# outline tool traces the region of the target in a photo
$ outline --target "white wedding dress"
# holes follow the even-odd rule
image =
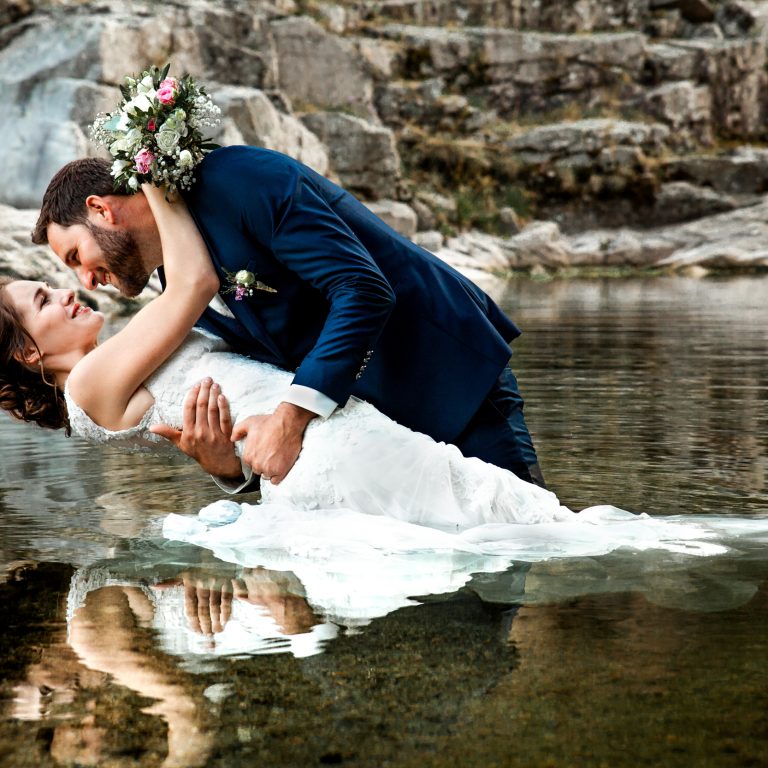
[[[353,398],[326,420],[314,419],[308,426],[297,463],[280,485],[262,484],[261,504],[238,504],[231,500],[216,502],[194,517],[170,514],[163,524],[166,537],[209,547],[223,559],[247,565],[262,565],[268,551],[270,568],[295,568],[295,557],[323,562],[345,558],[347,567],[357,560],[364,568],[373,556],[429,551],[456,552],[534,560],[555,556],[600,554],[624,545],[638,549],[658,548],[704,555],[725,551],[714,539],[722,532],[708,520],[657,518],[634,514],[609,506],[594,507],[576,514],[561,505],[554,494],[477,459],[463,457],[456,447],[435,441],[398,424],[367,403]],[[135,428],[111,432],[94,423],[65,390],[72,430],[91,442],[111,444],[135,451],[176,450],[148,430],[155,423],[181,426],[183,401],[190,387],[207,375],[219,383],[230,402],[234,422],[251,415],[272,413],[293,377],[290,373],[227,351],[225,342],[196,328],[175,354],[144,383],[156,401]]]

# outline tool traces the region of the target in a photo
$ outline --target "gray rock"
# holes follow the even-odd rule
[[[369,198],[394,197],[400,173],[400,161],[391,130],[368,122],[360,118],[336,112],[318,112],[305,115],[303,119],[305,124],[328,147],[332,168],[344,186]]]
[[[622,229],[617,231],[593,231],[569,238],[563,246],[568,253],[569,265],[575,267],[591,267],[624,266],[645,267],[655,262],[659,256],[656,252],[650,257],[646,252],[639,238],[629,230]]]
[[[396,45],[388,41],[362,37],[355,40],[355,45],[366,65],[368,71],[376,81],[385,81],[393,76],[395,68],[395,62],[398,50]]]
[[[115,106],[114,90],[88,81],[65,78],[42,80],[25,93],[23,87],[0,84],[0,97],[6,106],[0,114],[0,133],[3,137],[0,158],[4,171],[4,182],[0,190],[0,202],[20,207],[38,206],[50,178],[65,163],[79,157],[97,154],[97,147],[87,138],[88,126],[98,112]]]
[[[527,226],[517,235],[501,241],[501,246],[507,260],[508,268],[517,269],[530,269],[535,266],[541,266],[551,269],[555,269],[567,266],[569,262],[569,254],[564,240],[556,223],[548,222],[534,221]]]
[[[732,210],[737,207],[736,202],[729,196],[706,187],[697,186],[683,181],[662,184],[655,201],[654,216],[656,223],[675,222],[687,221],[725,211]]]
[[[287,94],[297,109],[304,110],[311,105],[323,109],[340,109],[369,119],[375,115],[372,104],[373,86],[372,80],[366,69],[366,63],[354,44],[329,33],[313,20],[306,17],[296,17],[272,22],[271,27],[279,62],[279,85]]]
[[[200,57],[200,68],[186,68],[192,72],[200,72],[204,79],[260,88],[273,88],[277,85],[278,71],[278,60],[267,17],[242,10],[220,8],[211,5],[191,11],[191,27],[187,32],[189,38],[186,45],[176,47]],[[169,27],[175,39],[185,27],[180,19],[174,27]],[[180,72],[184,69],[174,60],[174,65]]]
[[[407,238],[412,239],[416,233],[417,229],[417,214],[410,206],[404,203],[391,200],[377,200],[379,201],[366,203],[369,210],[400,234]]]
[[[756,195],[768,192],[768,149],[751,147],[743,147],[728,155],[698,155],[674,159],[665,164],[663,170],[666,177],[672,179],[687,180],[700,186],[709,187],[716,191],[732,195]]]
[[[317,14],[319,19],[329,31],[338,34],[342,34],[347,31],[348,27],[354,20],[347,17],[350,15],[348,9],[341,5],[334,3],[323,3],[317,7]]]
[[[510,207],[504,207],[499,210],[498,216],[501,234],[508,236],[519,234],[522,228],[521,220],[516,211]]]
[[[455,199],[438,193],[425,190],[417,191],[416,197],[434,212],[440,214],[454,215],[457,210],[457,205]]]
[[[731,38],[745,37],[756,31],[759,35],[764,29],[764,20],[767,10],[763,3],[743,2],[736,0],[731,0],[717,7],[715,11],[715,21],[721,29],[726,37]]]
[[[447,94],[443,92],[444,84],[441,78],[432,78],[425,81],[398,81],[383,84],[376,90],[376,105],[383,122],[395,128],[415,123],[424,128],[452,132],[465,132],[476,129],[479,115],[478,110],[472,107],[466,97],[456,94]]]
[[[678,82],[667,83],[646,92],[643,99],[645,110],[656,119],[670,126],[673,130],[670,135],[670,142],[677,146],[693,145],[697,142],[707,144],[712,143],[712,95],[710,87],[706,85],[699,85],[687,79]]]
[[[650,38],[676,38],[682,36],[682,28],[684,23],[678,9],[673,9],[656,11],[644,24],[643,30]]]
[[[514,115],[524,111],[552,108],[555,95],[558,104],[564,104],[567,96],[572,100],[574,94],[585,94],[590,89],[604,89],[606,101],[615,88],[625,88],[639,78],[645,59],[643,34],[623,33],[584,35],[561,35],[488,28],[449,29],[403,25],[388,25],[379,30],[381,34],[400,42],[404,49],[401,75],[405,80],[440,76],[462,88],[471,89],[502,115]]]
[[[653,44],[646,46],[646,59],[644,69],[645,74],[652,84],[668,81],[694,80],[697,76],[699,56],[696,51],[670,42],[666,43]]]
[[[425,249],[433,253],[437,253],[443,246],[445,239],[441,232],[434,230],[429,230],[425,231],[421,231],[416,233],[413,239],[416,244]]]
[[[574,0],[558,3],[533,0],[360,0],[354,6],[363,9],[368,19],[385,18],[404,23],[431,26],[459,25],[574,33],[641,26],[648,14],[648,0]]]
[[[516,265],[510,263],[510,257],[499,238],[475,231],[463,233],[455,237],[449,238],[446,244],[435,254],[440,258],[458,269],[472,268],[488,272],[499,272],[507,270]]]
[[[417,216],[417,231],[427,231],[434,230],[437,224],[437,218],[431,209],[422,201],[418,199],[411,200],[411,205]]]
[[[505,147],[516,155],[521,162],[535,164],[569,156],[574,158],[598,156],[602,149],[620,146],[631,146],[638,147],[648,154],[660,154],[669,138],[669,128],[657,123],[644,123],[605,119],[589,119],[585,120],[546,125],[529,130],[505,142]]]
[[[713,22],[712,23],[692,24],[688,25],[687,35],[684,31],[683,36],[692,39],[698,39],[721,40],[725,39],[725,35],[723,31],[717,23]]]
[[[675,44],[696,54],[695,75],[693,79],[709,85],[712,93],[712,123],[719,130],[738,136],[749,136],[757,134],[762,128],[766,104],[766,52],[764,44],[757,40],[745,39],[741,40],[696,40],[681,42]]]
[[[660,266],[675,270],[690,270],[691,266],[709,269],[747,269],[768,266],[768,197],[763,197],[758,204],[698,219],[688,223],[671,225],[641,230],[623,230],[621,240],[632,239],[639,247],[632,246],[636,266]],[[616,241],[617,232],[587,232],[572,238],[565,238],[564,247],[573,260],[591,258],[593,263],[627,263]]]
[[[222,128],[211,137],[223,144],[247,144],[274,150],[284,153],[308,165],[323,175],[328,171],[329,159],[324,145],[300,120],[277,110],[272,101],[264,92],[252,88],[233,86],[221,86],[212,91],[216,101],[222,110]]]

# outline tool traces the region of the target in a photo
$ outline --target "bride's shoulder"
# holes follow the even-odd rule
[[[86,409],[93,394],[95,384],[100,378],[100,366],[97,355],[90,353],[84,357],[72,368],[67,379],[66,388],[71,398],[75,400],[81,408]]]

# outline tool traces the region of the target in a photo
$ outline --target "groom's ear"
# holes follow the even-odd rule
[[[89,218],[95,215],[98,219],[102,219],[107,223],[114,224],[116,220],[115,213],[109,198],[96,195],[89,195],[86,199],[85,203],[88,210]]]

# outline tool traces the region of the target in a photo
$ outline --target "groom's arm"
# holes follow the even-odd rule
[[[261,254],[268,253],[305,283],[317,290],[327,301],[327,315],[314,347],[307,353],[296,371],[293,383],[320,393],[340,406],[346,403],[353,390],[357,376],[369,356],[389,318],[395,303],[395,293],[369,252],[346,223],[336,213],[301,166],[284,155],[245,148],[232,147],[218,150],[210,155],[201,167],[200,187],[192,192],[204,201],[209,217],[224,217],[245,234]],[[293,308],[299,315],[291,322],[300,323],[300,309]],[[274,299],[279,305],[280,293]]]

